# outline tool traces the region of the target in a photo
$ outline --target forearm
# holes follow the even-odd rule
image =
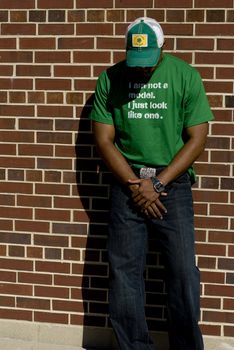
[[[204,125],[198,126],[194,128],[191,128],[191,134],[189,139],[176,155],[168,166],[160,173],[158,177],[165,185],[172,181],[180,175],[187,171],[187,170],[194,162],[197,159],[204,149],[208,127],[205,123]],[[194,129],[196,131],[194,134]]]
[[[138,178],[135,174],[130,166],[126,160],[123,156],[118,150],[112,142],[104,142],[100,143],[96,142],[97,148],[100,155],[108,168],[119,181],[124,184],[128,184],[128,180],[131,179],[138,179]]]

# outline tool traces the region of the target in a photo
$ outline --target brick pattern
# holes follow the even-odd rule
[[[0,128],[0,207],[1,230],[0,235],[0,318],[79,325],[84,324],[104,327],[108,325],[107,308],[108,267],[106,253],[109,184],[110,176],[99,160],[93,144],[90,123],[87,118],[97,77],[104,68],[124,58],[124,34],[127,23],[136,17],[145,15],[157,18],[163,26],[166,36],[166,51],[171,52],[196,66],[203,77],[209,100],[215,115],[215,120],[210,126],[210,132],[205,151],[196,163],[199,179],[194,188],[197,260],[201,271],[201,300],[202,306],[201,323],[204,335],[233,336],[234,279],[233,160],[233,83],[234,13],[232,0],[186,0],[125,0],[36,0],[0,0],[1,35],[0,42]],[[150,250],[146,273],[147,304],[146,309],[150,329],[165,330],[165,290],[163,282],[163,272],[160,255]],[[151,236],[150,246],[155,245]]]

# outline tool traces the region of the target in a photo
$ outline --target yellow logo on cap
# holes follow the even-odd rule
[[[147,47],[148,45],[148,35],[146,34],[133,34],[132,37],[132,46],[135,47]]]

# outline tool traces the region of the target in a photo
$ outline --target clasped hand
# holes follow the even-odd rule
[[[129,187],[132,192],[132,198],[135,204],[147,217],[154,218],[158,218],[163,219],[163,216],[167,211],[165,207],[160,200],[160,196],[166,196],[167,194],[166,192],[158,193],[154,190],[153,185],[151,179],[139,179],[135,180],[128,180]]]

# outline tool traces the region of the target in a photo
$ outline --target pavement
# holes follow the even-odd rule
[[[78,346],[58,345],[54,344],[42,343],[38,343],[31,341],[26,341],[17,339],[1,338],[0,341],[0,349],[5,350],[96,350],[94,349],[85,349]]]

